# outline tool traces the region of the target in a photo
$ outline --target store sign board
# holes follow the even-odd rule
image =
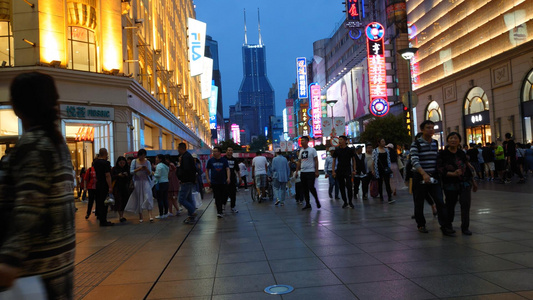
[[[297,67],[297,73],[298,91],[298,95],[299,99],[308,98],[307,71],[307,65],[306,58],[304,57],[300,57],[296,59]]]
[[[196,76],[202,74],[203,70],[203,60],[205,49],[206,23],[196,20],[197,19],[188,18],[188,24],[187,22],[188,30],[188,57],[190,64],[190,68],[191,76]]]
[[[60,104],[60,115],[61,119],[72,119],[95,120],[105,120],[114,121],[114,108],[106,107],[98,107],[88,106],[74,105]]]
[[[211,95],[212,76],[213,72],[213,59],[206,57],[205,56],[202,60],[202,65],[203,71],[201,75],[200,74],[201,82],[201,98],[204,99],[208,99]]]
[[[312,84],[310,87],[310,91],[312,107],[312,125],[314,139],[322,136],[321,116],[322,116],[321,105],[321,89],[319,84]]]
[[[387,94],[386,77],[386,69],[383,38],[384,34],[384,27],[380,24],[376,22],[372,22],[367,26],[365,31],[367,36],[367,52],[370,95],[370,112],[374,115],[378,117],[384,116],[388,113],[389,109]]]
[[[488,110],[485,111],[464,116],[464,122],[466,127],[471,127],[483,125],[489,125],[490,123],[490,114]]]
[[[211,130],[215,130],[217,129],[216,116],[217,112],[218,92],[218,86],[212,85],[211,88],[211,95],[209,98],[209,120],[210,128]]]

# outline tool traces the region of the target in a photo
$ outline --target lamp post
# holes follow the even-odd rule
[[[326,104],[330,107],[331,107],[331,122],[332,130],[331,128],[330,138],[333,139],[334,135],[333,137],[334,120],[333,106],[339,101],[334,99],[329,100],[330,99],[326,100]]]
[[[408,110],[411,120],[410,133],[413,140],[414,138],[414,130],[413,117],[412,92],[413,94],[412,87],[412,83],[411,64],[411,60],[415,55],[418,50],[418,48],[407,48],[399,50],[398,51],[399,54],[407,61],[408,69],[409,73],[408,74],[409,81],[408,102]]]

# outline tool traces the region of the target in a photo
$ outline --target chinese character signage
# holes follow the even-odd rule
[[[204,70],[203,61],[205,50],[206,23],[196,20],[197,19],[188,18],[188,24],[187,22],[188,30],[188,57],[190,64],[190,68],[191,76],[196,76],[202,74]]]
[[[240,144],[240,128],[238,124],[232,124],[231,127],[231,131],[232,137],[235,143]]]
[[[210,128],[211,130],[215,130],[217,129],[216,118],[217,111],[218,91],[218,87],[212,84],[211,89],[211,95],[209,98],[209,120]]]
[[[97,120],[114,120],[114,108],[102,107],[85,106],[75,105],[65,105],[61,104],[60,107],[60,114],[62,119],[74,119]]]
[[[307,65],[306,58],[304,57],[301,57],[297,58],[297,75],[298,91],[298,95],[299,99],[308,98],[307,81]]]
[[[361,21],[361,9],[360,2],[364,0],[346,0],[345,3],[346,5],[345,9],[346,15],[346,19],[349,21]]]
[[[314,138],[322,137],[321,115],[322,115],[321,108],[321,89],[319,84],[315,83],[310,85],[310,91],[312,110],[312,129]]]
[[[370,112],[374,115],[380,117],[385,116],[389,110],[389,106],[387,96],[386,73],[386,66],[385,62],[383,36],[385,31],[383,26],[376,22],[368,24],[365,31],[367,36],[367,52],[370,96]]]

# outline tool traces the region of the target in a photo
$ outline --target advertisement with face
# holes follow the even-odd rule
[[[334,99],[339,101],[333,106],[333,113],[334,117],[345,117],[346,122],[352,120],[354,115],[354,106],[352,86],[352,79],[351,72],[349,72],[341,79],[334,83],[327,91],[327,99]],[[327,115],[331,117],[331,110],[330,108]]]
[[[369,106],[368,99],[369,95],[368,90],[368,77],[365,71],[366,69],[366,60],[362,66],[358,66],[353,70],[354,76],[354,86],[355,94],[354,98],[355,98],[354,118],[356,119],[368,114],[369,114]]]

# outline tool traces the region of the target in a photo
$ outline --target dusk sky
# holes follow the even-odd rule
[[[314,41],[330,37],[344,18],[342,0],[308,0],[304,1],[288,0],[195,0],[197,19],[207,24],[207,34],[218,42],[223,95],[224,117],[229,118],[229,106],[237,102],[239,89],[243,75],[242,70],[242,46],[244,42],[244,25],[243,10],[246,9],[247,21],[248,44],[258,44],[257,8],[260,10],[261,34],[263,43],[266,47],[267,75],[275,91],[276,107],[276,115],[281,116],[289,89],[296,79],[296,58],[301,56],[311,59],[313,54],[312,46]]]

